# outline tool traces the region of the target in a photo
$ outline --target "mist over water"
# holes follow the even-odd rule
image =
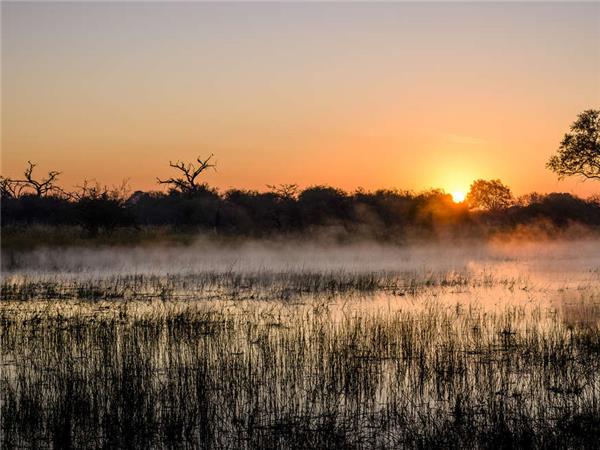
[[[2,259],[2,277],[10,277],[18,275],[38,276],[58,274],[69,277],[103,276],[136,274],[155,275],[189,275],[208,272],[223,274],[272,273],[372,273],[376,272],[399,273],[433,273],[456,272],[476,276],[489,271],[497,277],[527,277],[534,281],[570,284],[598,279],[600,275],[600,239],[590,239],[567,241],[513,241],[507,240],[449,243],[413,244],[402,246],[372,243],[330,244],[314,241],[252,241],[225,243],[201,239],[190,245],[148,245],[132,247],[68,248],[44,248],[28,251],[4,253]]]

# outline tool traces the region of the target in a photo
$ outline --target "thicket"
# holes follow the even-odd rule
[[[594,198],[584,199],[565,193],[533,194],[520,198],[509,207],[491,210],[470,209],[466,203],[455,203],[450,195],[438,190],[417,193],[389,190],[345,192],[329,186],[313,186],[298,192],[274,189],[268,192],[262,192],[233,189],[222,193],[205,185],[192,194],[173,191],[167,193],[138,191],[128,196],[124,190],[95,189],[78,196],[55,194],[41,196],[26,194],[16,197],[4,196],[0,204],[2,231],[26,230],[41,226],[50,227],[77,227],[83,235],[91,237],[113,233],[121,228],[135,232],[153,227],[163,227],[173,231],[204,230],[227,236],[262,237],[278,234],[303,234],[325,229],[336,230],[340,233],[383,239],[394,237],[476,236],[534,226],[538,229],[559,231],[575,224],[591,229],[600,227],[600,201]]]

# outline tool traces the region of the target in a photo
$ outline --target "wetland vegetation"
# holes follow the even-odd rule
[[[3,271],[1,309],[1,426],[3,447],[142,448],[294,448],[557,447],[592,448],[600,438],[600,270],[596,240],[534,244],[474,244],[395,247],[371,245],[317,247],[254,242],[229,248],[212,247],[205,242],[186,248],[91,249],[36,250],[16,256],[11,269]]]

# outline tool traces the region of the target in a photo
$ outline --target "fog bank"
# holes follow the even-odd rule
[[[226,244],[202,238],[191,245],[182,246],[148,245],[132,247],[83,248],[79,247],[43,249],[17,252],[4,252],[2,256],[2,276],[21,274],[86,274],[104,276],[116,274],[190,274],[202,272],[231,273],[268,272],[331,272],[338,271],[358,273],[372,272],[443,271],[491,271],[514,276],[536,274],[568,279],[585,276],[597,276],[600,272],[600,239],[588,239],[573,241],[508,241],[444,243],[397,246],[371,243],[356,243],[344,245],[324,244],[320,242],[299,242],[249,241]]]

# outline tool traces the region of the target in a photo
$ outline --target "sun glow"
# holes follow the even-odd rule
[[[456,203],[462,203],[465,199],[465,193],[461,191],[454,191],[451,193],[453,201]]]

